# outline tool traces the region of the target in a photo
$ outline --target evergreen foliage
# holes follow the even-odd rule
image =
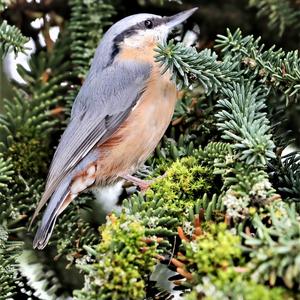
[[[256,7],[258,11],[257,14],[258,17],[268,17],[268,25],[271,29],[278,30],[278,35],[281,37],[287,28],[299,28],[300,12],[295,9],[292,4],[292,1],[286,0],[261,0],[263,1],[255,0],[249,0],[249,7]]]
[[[24,36],[23,36],[21,32],[16,26],[12,26],[8,24],[6,20],[4,20],[0,25],[0,50],[2,54],[2,57],[8,53],[8,51],[13,50],[15,53],[20,52],[25,52],[26,48],[25,49],[25,45],[29,40],[30,39]],[[1,3],[0,5],[0,12],[1,10]]]
[[[0,157],[0,167],[1,173],[0,180],[0,189],[1,187],[0,193],[0,195],[2,190],[2,194],[6,188],[7,189],[8,182],[12,179],[12,175],[14,174],[13,167],[13,166],[10,160],[4,160],[3,157]]]
[[[271,172],[271,179],[274,187],[278,188],[279,192],[286,201],[291,202],[295,202],[297,207],[299,208],[300,198],[299,194],[300,182],[300,159],[299,152],[295,151],[297,152],[292,152],[282,158],[282,160],[278,160],[278,162],[270,166]]]
[[[204,88],[207,94],[211,93],[212,91],[216,92],[224,83],[227,83],[235,79],[238,73],[234,70],[236,66],[231,60],[221,62],[217,61],[218,55],[209,49],[205,49],[198,53],[195,48],[187,48],[181,43],[175,44],[172,40],[167,44],[159,45],[157,49],[158,55],[156,55],[156,59],[161,65],[163,74],[169,69],[172,75],[172,78],[175,82],[177,78],[178,88],[181,88],[184,83],[185,87],[190,85],[192,81],[198,81]]]
[[[17,283],[17,274],[18,270],[16,266],[16,261],[17,257],[20,253],[21,248],[22,246],[22,242],[12,241],[9,240],[9,234],[7,230],[0,224],[0,284],[1,290],[0,299],[6,300],[14,295],[15,288]]]
[[[222,137],[225,139],[234,142],[233,146],[240,160],[244,161],[248,164],[261,164],[265,165],[267,160],[275,157],[273,150],[275,146],[268,133],[270,129],[269,122],[263,111],[266,107],[265,102],[266,92],[260,88],[254,88],[254,83],[241,82],[223,88],[222,92],[226,98],[218,100],[217,106],[221,109],[216,115],[218,121],[217,126],[223,133]]]
[[[208,199],[206,192],[211,192],[212,188],[211,184],[213,177],[207,168],[200,166],[197,162],[197,157],[193,156],[183,158],[174,162],[167,168],[164,176],[156,180],[146,192],[144,196],[140,194],[124,201],[125,212],[141,221],[145,227],[145,231],[148,236],[157,236],[161,238],[166,238],[159,245],[170,250],[173,241],[172,237],[176,236],[178,226],[189,226],[191,213],[199,213],[200,208],[207,209],[210,202]],[[213,207],[206,211],[211,214],[216,205],[216,202]]]
[[[240,29],[238,29],[232,34],[228,28],[227,32],[227,36],[219,35],[216,41],[216,48],[221,50],[223,56],[230,58],[234,61],[240,61],[240,66],[247,75],[253,75],[256,79],[265,84],[265,87],[271,87],[282,92],[286,97],[286,101],[297,100],[299,96],[300,68],[300,58],[297,50],[285,52],[285,51],[281,49],[275,50],[275,46],[273,46],[267,50],[264,51],[265,45],[260,43],[260,38],[255,39],[252,35],[243,37]]]
[[[75,292],[75,299],[110,299],[114,300],[121,299],[141,299],[145,298],[145,280],[149,273],[154,270],[156,252],[155,254],[156,241],[146,240],[145,229],[143,225],[136,219],[123,214],[117,218],[113,215],[107,218],[107,223],[103,226],[101,243],[94,249],[89,249],[89,251],[95,258],[95,263],[88,265],[77,265],[81,268],[88,274],[85,289]]]
[[[299,150],[281,158],[282,150],[296,138],[299,131],[298,124],[291,126],[291,112],[297,111],[300,92],[300,62],[298,51],[282,44],[284,48],[264,46],[259,38],[249,35],[243,35],[241,29],[221,35],[213,42],[204,31],[203,43],[190,48],[176,38],[157,46],[155,58],[163,74],[168,70],[181,91],[172,122],[153,155],[148,159],[146,167],[138,171],[136,175],[153,182],[148,190],[142,193],[128,187],[122,195],[124,199],[121,208],[108,215],[103,224],[99,216],[103,214],[89,193],[78,197],[59,218],[48,246],[41,253],[32,249],[31,242],[37,223],[28,233],[28,226],[37,203],[41,198],[50,161],[60,136],[68,121],[71,106],[86,75],[98,43],[109,24],[132,12],[122,1],[72,0],[53,5],[47,1],[41,4],[26,2],[27,13],[22,22],[14,24],[15,4],[11,5],[10,1],[0,1],[1,20],[0,41],[3,55],[9,51],[24,52],[27,39],[20,32],[27,32],[37,44],[37,36],[28,28],[33,20],[42,16],[44,25],[35,31],[47,39],[45,47],[39,45],[29,60],[30,71],[19,65],[17,70],[26,84],[13,83],[12,96],[1,100],[0,128],[0,298],[63,299],[171,299],[173,290],[181,290],[183,299],[193,300],[200,299],[297,299],[300,290],[299,199],[300,175]],[[250,1],[249,5],[257,7],[259,16],[268,16],[270,28],[276,30],[279,38],[287,29],[297,31],[299,16],[296,3],[274,0]],[[150,4],[164,15],[171,15],[176,9],[165,1],[138,1],[135,12],[150,11]],[[175,273],[169,280],[173,285],[169,288],[164,284],[166,275],[153,279],[153,272],[164,264]],[[49,27],[56,25],[60,31],[57,40],[51,42]],[[192,7],[192,1],[186,1],[177,11]],[[201,17],[195,16],[193,21],[199,21]]]
[[[294,205],[290,207],[286,206],[286,208],[280,211],[271,207],[270,209],[271,221],[272,226],[268,226],[262,222],[261,218],[257,214],[253,220],[253,224],[256,229],[256,236],[243,235],[246,239],[245,244],[249,247],[250,255],[253,259],[249,263],[249,267],[252,272],[251,277],[256,281],[267,282],[272,286],[274,286],[278,280],[283,280],[284,284],[289,288],[295,287],[298,291],[300,284],[299,280],[300,268],[299,257],[300,241],[299,218]]]
[[[177,258],[170,260],[176,267],[177,272],[185,279],[176,282],[176,284],[182,285],[186,288],[193,287],[193,290],[183,298],[188,300],[197,299],[257,299],[261,296],[265,299],[282,299],[285,290],[277,288],[269,290],[264,286],[248,280],[246,270],[243,266],[242,253],[240,246],[240,238],[227,230],[225,223],[216,224],[208,223],[200,225],[198,223],[195,227],[194,236],[192,240],[184,237],[181,250]]]
[[[18,286],[28,298],[35,297],[42,300],[47,299],[57,299],[61,300],[66,299],[69,294],[68,292],[64,291],[61,283],[58,278],[56,270],[51,267],[48,263],[46,258],[40,255],[31,249],[26,249],[22,251],[22,255],[18,257],[18,269],[22,278],[24,283],[19,282]]]

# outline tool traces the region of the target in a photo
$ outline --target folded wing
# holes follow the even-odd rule
[[[125,62],[117,62],[98,73],[94,71],[88,75],[81,89],[74,102],[72,110],[70,122],[62,136],[53,158],[47,180],[45,191],[37,207],[32,220],[33,221],[38,213],[60,184],[65,177],[69,175],[76,166],[95,146],[104,142],[112,135],[129,114],[138,101],[146,86],[147,81],[150,77],[151,67],[149,64],[138,64],[133,61],[127,61]]]

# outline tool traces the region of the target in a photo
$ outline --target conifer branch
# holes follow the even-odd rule
[[[275,90],[281,91],[286,97],[287,101],[295,100],[299,99],[300,83],[300,60],[298,50],[286,52],[281,49],[275,51],[275,45],[268,50],[264,50],[265,46],[260,43],[260,38],[255,39],[252,35],[243,37],[240,29],[238,29],[232,34],[228,28],[227,32],[227,36],[219,35],[216,41],[216,48],[221,50],[222,56],[235,62],[239,62],[241,68],[245,70],[245,74],[249,73],[255,76],[259,81],[261,83],[271,87]]]
[[[86,278],[88,284],[81,290],[74,291],[75,299],[80,300],[88,299],[92,300],[119,299],[144,299],[146,295],[145,290],[147,276],[154,268],[156,261],[156,255],[155,251],[157,244],[155,240],[148,242],[145,235],[145,228],[139,221],[132,217],[122,214],[118,219],[114,214],[107,218],[107,222],[102,228],[102,242],[95,248],[86,247],[94,263],[90,264],[78,264],[77,266],[87,275]]]
[[[221,89],[221,93],[226,97],[218,101],[217,107],[221,109],[216,115],[218,121],[217,126],[223,133],[222,137],[226,140],[233,142],[233,149],[235,149],[239,159],[246,162],[248,164],[260,164],[265,165],[268,160],[275,157],[274,150],[275,146],[271,138],[269,122],[264,111],[266,107],[265,100],[267,92],[266,89],[254,87],[254,83],[242,81],[239,83],[235,83]]]
[[[12,180],[12,176],[14,173],[13,166],[10,160],[6,160],[2,157],[0,157],[0,195],[8,187],[8,183]]]
[[[285,299],[287,288],[292,294],[299,289],[298,236],[299,215],[293,203],[299,201],[299,160],[295,153],[282,161],[276,161],[274,150],[276,145],[284,148],[287,140],[280,137],[285,131],[285,126],[278,122],[280,111],[274,100],[278,100],[282,109],[288,111],[283,104],[284,94],[289,101],[299,99],[299,58],[297,53],[264,48],[252,36],[242,37],[240,31],[218,38],[217,47],[221,49],[220,55],[209,49],[200,51],[172,41],[158,46],[156,60],[180,87],[185,87],[175,112],[173,121],[153,156],[148,159],[146,168],[135,175],[142,177],[156,178],[166,172],[165,176],[156,180],[144,194],[135,194],[124,199],[122,212],[110,215],[100,230],[101,240],[88,209],[91,196],[79,196],[60,217],[45,252],[25,251],[18,267],[14,265],[15,261],[14,252],[9,253],[11,240],[20,238],[26,241],[25,228],[44,189],[45,177],[52,154],[73,102],[89,68],[94,52],[114,10],[112,2],[93,0],[70,0],[67,7],[70,14],[60,15],[66,22],[61,22],[59,37],[51,51],[37,51],[29,61],[30,72],[19,66],[18,71],[27,84],[17,85],[13,98],[5,101],[0,116],[0,225],[6,227],[0,233],[0,264],[6,267],[5,259],[10,272],[0,269],[0,288],[10,295],[18,283],[15,275],[18,268],[22,280],[33,279],[24,289],[41,298],[50,296],[56,299],[68,297],[71,291],[76,299],[167,299],[168,292],[163,288],[159,296],[151,278],[155,264],[165,263],[170,256],[170,268],[177,271],[175,283],[186,293],[186,299],[193,300],[201,298],[234,299],[242,296],[246,299]],[[85,276],[83,289],[78,280],[75,284],[60,279],[65,275],[57,266],[57,261],[52,261],[53,255],[65,269],[75,263]],[[286,16],[281,18],[273,15],[275,29],[283,26]],[[35,277],[27,273],[28,266],[35,270]],[[240,247],[245,239],[247,247],[245,254]],[[127,187],[121,197],[135,190]],[[51,15],[49,25],[55,24],[56,17]],[[270,288],[275,279],[276,288]],[[260,9],[269,11],[263,4]],[[269,3],[276,0],[262,0]],[[241,232],[248,233],[241,238]]]
[[[5,19],[0,25],[0,49],[2,54],[2,58],[11,50],[13,50],[16,55],[19,52],[25,52],[27,48],[26,49],[25,45],[29,40],[30,39],[24,36],[23,36],[21,32],[17,27],[9,25]]]
[[[282,36],[285,31],[289,28],[295,27],[294,28],[299,30],[300,18],[300,13],[297,9],[292,7],[291,1],[287,0],[249,0],[249,7],[255,7],[258,9],[257,16],[260,17],[268,17],[268,26],[274,30],[278,30],[278,36]]]
[[[71,88],[65,97],[65,100],[67,104],[67,113],[69,113],[71,109],[74,100],[88,71],[97,46],[103,34],[104,27],[111,24],[110,18],[115,12],[113,6],[108,3],[103,3],[103,1],[87,1],[83,3],[82,0],[70,0],[69,5],[71,10],[71,14],[69,24],[67,30],[69,33],[69,50],[71,59],[73,80],[72,90]]]
[[[264,224],[258,215],[255,216],[253,223],[256,229],[256,236],[247,235],[243,235],[251,257],[253,258],[249,264],[249,266],[253,272],[251,276],[254,280],[262,283],[267,282],[272,286],[281,278],[287,287],[299,289],[300,285],[300,241],[299,218],[294,205],[289,208],[286,204],[285,209],[278,211],[274,208],[271,207],[270,211],[271,215],[271,226]]]
[[[17,274],[18,270],[17,263],[17,257],[19,256],[23,243],[16,241],[10,241],[9,236],[7,231],[0,222],[0,287],[1,287],[0,300],[5,300],[11,298],[14,294],[17,282]],[[2,219],[0,214],[0,221]]]
[[[300,156],[298,151],[294,151],[296,152],[292,152],[285,156],[277,158],[276,160],[272,160],[269,164],[269,167],[271,176],[271,180],[274,186],[282,196],[285,201],[289,203],[295,203],[297,210],[300,211]]]
[[[20,274],[27,282],[28,288],[31,288],[34,292],[34,296],[41,300],[52,299],[67,299],[67,296],[70,296],[69,293],[65,292],[59,277],[57,275],[56,270],[48,263],[46,255],[42,255],[34,251],[35,250],[24,249],[22,253],[18,258],[18,266]]]
[[[168,69],[171,74],[171,79],[177,83],[179,90],[183,85],[187,87],[196,80],[204,87],[206,93],[216,92],[222,85],[235,80],[238,73],[235,69],[237,64],[230,61],[219,61],[216,53],[209,49],[205,49],[199,52],[193,47],[187,47],[180,43],[176,43],[172,40],[168,44],[160,44],[156,50],[158,53],[155,57],[157,62],[160,63],[162,69],[161,73],[165,73]]]

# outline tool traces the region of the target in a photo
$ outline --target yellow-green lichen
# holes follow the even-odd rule
[[[271,289],[261,284],[256,283],[250,278],[246,267],[242,257],[241,238],[235,235],[228,230],[226,224],[222,223],[217,224],[213,223],[207,223],[202,226],[203,232],[191,241],[187,241],[183,240],[184,256],[181,258],[184,264],[184,271],[191,275],[189,280],[193,287],[192,292],[186,295],[185,300],[196,300],[200,299],[207,300],[225,300],[236,299],[249,300],[264,299],[273,300],[290,299],[285,297],[285,290],[280,288]]]
[[[258,284],[250,280],[243,280],[241,276],[240,276],[234,280],[223,285],[224,286],[212,283],[208,278],[205,278],[204,282],[194,287],[193,290],[184,297],[184,300],[246,300],[255,300],[259,299],[270,300],[280,300],[284,299],[288,300],[292,300],[282,288],[269,288],[261,284]]]
[[[123,299],[144,299],[145,295],[145,280],[148,274],[152,272],[156,262],[155,255],[155,251],[156,247],[155,243],[150,244],[145,241],[145,229],[143,225],[132,217],[122,214],[118,217],[112,215],[108,218],[106,224],[101,227],[102,240],[95,250],[96,257],[95,262],[87,272],[88,285],[83,290],[74,292],[76,297],[81,297],[80,299],[84,296],[88,299],[95,299],[99,300],[106,299],[116,300]]]
[[[189,262],[191,268],[196,268],[196,272],[202,276],[216,276],[219,278],[226,276],[231,276],[231,273],[234,266],[234,260],[240,259],[242,252],[240,246],[240,237],[233,234],[228,230],[226,228],[226,224],[222,223],[218,224],[211,223],[209,226],[207,231],[200,235],[194,240],[190,242],[183,241],[185,250],[185,255]]]

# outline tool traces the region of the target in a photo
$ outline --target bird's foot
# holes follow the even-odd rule
[[[161,176],[152,180],[144,180],[128,174],[123,176],[120,176],[124,179],[131,182],[138,187],[141,191],[142,192],[146,191],[150,186],[152,184],[159,178],[164,178],[166,175],[166,173]]]
[[[146,191],[149,187],[155,180],[143,180],[134,176],[127,174],[128,175],[120,176],[124,179],[131,182],[139,188],[142,192]]]

